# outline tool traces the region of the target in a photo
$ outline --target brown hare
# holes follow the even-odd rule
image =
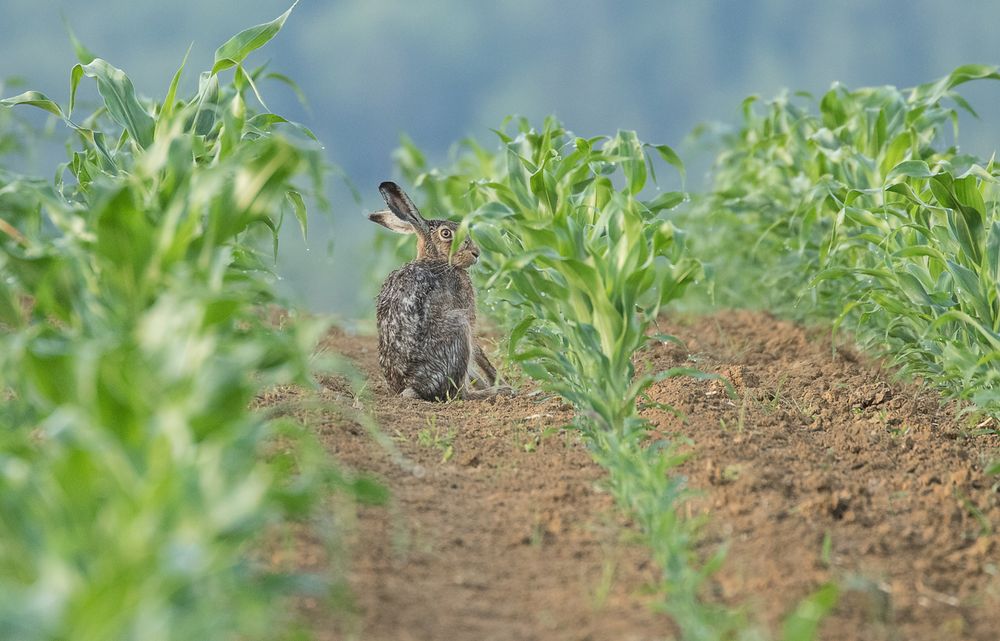
[[[377,298],[376,312],[379,341],[379,364],[391,390],[406,397],[440,401],[452,398],[483,398],[509,392],[509,388],[496,389],[497,373],[474,336],[476,318],[475,295],[467,269],[477,261],[480,250],[468,236],[453,255],[451,249],[458,225],[452,221],[424,219],[407,195],[394,182],[384,182],[378,187],[389,209],[368,214],[369,219],[395,232],[417,235],[417,258],[388,275]]]

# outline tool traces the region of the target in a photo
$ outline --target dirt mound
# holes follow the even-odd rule
[[[984,478],[984,463],[1000,456],[1000,439],[939,406],[936,395],[892,382],[876,363],[831,345],[828,337],[761,314],[732,313],[681,323],[666,321],[659,327],[685,340],[686,346],[660,345],[642,355],[656,370],[683,365],[725,375],[737,390],[733,399],[720,382],[670,378],[650,389],[651,400],[677,407],[685,418],[652,408],[645,412],[665,435],[690,437],[695,455],[682,469],[699,494],[688,506],[690,513],[707,512],[704,552],[726,541],[728,560],[710,582],[709,596],[732,604],[745,603],[774,632],[781,617],[821,584],[832,579],[844,589],[840,604],[821,630],[824,639],[996,639],[1000,624],[1000,496],[997,477]],[[397,454],[377,445],[365,430],[337,416],[322,414],[305,417],[342,464],[377,475],[393,492],[390,506],[364,508],[353,525],[348,556],[356,616],[348,619],[312,604],[312,620],[322,639],[671,639],[672,625],[651,609],[647,586],[658,576],[600,484],[603,476],[573,432],[559,429],[571,420],[570,408],[557,400],[528,395],[492,401],[434,404],[391,397],[377,370],[374,339],[333,332],[325,346],[350,358],[368,375],[379,422]],[[323,381],[325,396],[351,402],[346,384],[333,378]],[[298,552],[315,564],[320,557],[304,539]]]
[[[686,347],[659,345],[650,356],[654,369],[691,365],[729,378],[739,397],[730,399],[721,383],[679,379],[666,380],[651,390],[651,398],[682,411],[684,419],[656,409],[647,413],[664,432],[684,434],[694,442],[695,457],[682,469],[701,493],[691,508],[711,515],[706,537],[730,544],[727,562],[712,584],[717,595],[728,602],[746,602],[771,625],[820,583],[835,579],[846,591],[836,612],[824,623],[822,639],[997,639],[1000,626],[1000,477],[984,477],[984,465],[1000,455],[1000,438],[954,415],[954,407],[942,407],[934,394],[896,383],[874,363],[847,349],[834,348],[827,336],[760,314],[737,312],[694,320],[690,326],[667,323],[664,329],[686,341]]]

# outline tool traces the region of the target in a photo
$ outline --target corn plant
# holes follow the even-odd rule
[[[713,263],[719,302],[726,305],[761,306],[796,317],[817,317],[849,323],[862,343],[894,359],[906,371],[938,384],[947,394],[970,400],[979,408],[994,414],[1000,409],[994,389],[997,381],[996,264],[990,262],[997,244],[995,171],[992,164],[960,153],[956,147],[958,108],[975,113],[955,88],[972,80],[1000,78],[996,68],[972,65],[961,67],[942,79],[906,91],[884,87],[849,90],[837,84],[816,103],[807,96],[778,97],[758,115],[753,97],[744,103],[744,122],[738,133],[724,139],[710,192],[680,219],[692,230],[696,253]]]
[[[859,208],[858,215],[892,219],[894,224],[879,232],[869,228],[865,234],[833,242],[838,251],[864,242],[872,264],[828,267],[815,278],[818,283],[839,280],[850,299],[840,318],[855,317],[861,340],[888,354],[907,372],[934,382],[950,395],[973,403],[975,407],[995,416],[1000,415],[1000,303],[997,299],[1000,258],[1000,218],[997,214],[997,171],[992,165],[963,167],[958,174],[950,163],[941,160],[932,168],[920,160],[901,163],[884,187],[886,205],[870,210]]]
[[[636,378],[633,356],[649,339],[647,332],[664,303],[680,295],[698,273],[698,264],[684,256],[679,232],[669,223],[656,218],[659,212],[680,202],[684,195],[671,191],[648,201],[640,199],[651,165],[645,154],[649,149],[679,164],[679,160],[667,146],[644,146],[632,132],[619,132],[614,138],[577,139],[550,118],[538,133],[521,120],[516,138],[501,133],[503,152],[494,156],[470,141],[465,144],[468,153],[446,177],[428,172],[415,181],[428,192],[429,206],[451,212],[470,211],[463,219],[463,227],[472,230],[483,252],[479,274],[486,307],[512,328],[508,353],[531,374],[577,405],[596,413],[605,429],[626,429],[635,411],[635,399],[652,380],[648,377]],[[612,183],[612,173],[622,171],[626,183],[620,190]]]
[[[783,94],[766,103],[754,95],[743,102],[743,122],[737,131],[722,137],[709,191],[678,219],[691,230],[693,252],[707,261],[715,274],[716,302],[722,305],[753,305],[801,316],[819,311],[835,315],[840,301],[807,284],[827,264],[838,216],[849,224],[838,226],[841,232],[852,233],[858,200],[876,207],[881,203],[881,189],[887,177],[901,161],[963,160],[954,147],[941,147],[950,126],[957,133],[957,107],[971,109],[954,88],[971,80],[991,77],[992,68],[969,66],[960,68],[941,80],[906,92],[890,86],[850,90],[837,83],[817,101],[807,93]],[[797,314],[796,304],[806,311]]]
[[[317,187],[323,164],[307,133],[275,114],[254,111],[246,96],[258,94],[258,73],[243,66],[248,55],[279,32],[288,12],[274,21],[242,31],[217,49],[212,69],[201,74],[196,94],[186,99],[177,96],[183,63],[160,102],[141,98],[126,74],[76,43],[80,63],[72,68],[69,104],[64,108],[38,91],[0,101],[5,108],[30,104],[66,122],[76,140],[54,183],[0,172],[0,395],[0,543],[0,637],[15,639],[144,639],[287,638],[298,631],[286,597],[302,590],[322,598],[330,580],[281,574],[261,560],[264,533],[292,519],[306,518],[326,490],[340,488],[378,498],[368,482],[341,477],[293,423],[271,424],[247,408],[261,387],[278,382],[310,383],[310,353],[323,324],[302,322],[280,331],[266,323],[260,307],[273,299],[265,240],[275,239],[285,210],[296,216],[305,230],[304,188]],[[74,112],[76,89],[86,77],[95,81],[104,105],[84,118]],[[292,453],[267,462],[265,446],[278,430]]]

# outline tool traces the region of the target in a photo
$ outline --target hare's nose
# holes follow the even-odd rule
[[[480,249],[476,246],[472,246],[470,249],[471,254],[476,258],[478,258],[480,254]]]

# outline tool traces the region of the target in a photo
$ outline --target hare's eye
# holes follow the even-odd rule
[[[440,235],[443,240],[448,240],[452,238],[452,232],[450,229],[446,228],[442,228],[440,232]]]

